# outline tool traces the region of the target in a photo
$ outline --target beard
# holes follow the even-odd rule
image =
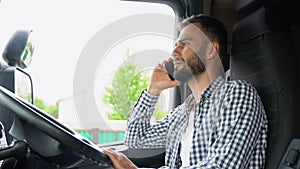
[[[203,62],[200,58],[196,53],[194,53],[187,57],[186,61],[183,60],[183,59],[176,57],[174,61],[180,61],[184,64],[179,65],[181,66],[175,67],[175,69],[173,75],[175,79],[181,82],[185,83],[192,79],[194,77],[202,73],[206,70],[205,65],[204,59],[203,58]],[[203,54],[202,56],[204,56]]]

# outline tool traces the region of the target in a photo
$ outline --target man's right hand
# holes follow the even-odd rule
[[[153,71],[151,77],[149,84],[146,91],[152,95],[158,96],[164,89],[175,87],[180,85],[180,82],[176,80],[171,80],[169,77],[165,68],[165,63],[172,60],[170,57],[168,60],[163,61],[163,63],[157,65]]]

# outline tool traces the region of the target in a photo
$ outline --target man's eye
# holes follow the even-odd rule
[[[183,46],[184,45],[185,47],[186,43],[187,42],[181,42]]]
[[[189,46],[191,44],[189,42],[185,41],[181,43],[185,46]]]

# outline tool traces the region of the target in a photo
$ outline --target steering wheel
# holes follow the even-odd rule
[[[73,168],[75,167],[94,164],[100,168],[112,168],[110,164],[110,160],[107,155],[104,154],[102,149],[92,142],[84,138],[76,132],[61,124],[55,119],[48,115],[38,108],[31,104],[17,97],[15,94],[0,86],[0,105],[10,110],[15,115],[13,125],[9,132],[16,140],[26,140],[30,147],[31,151],[40,157],[51,163],[68,168]]]

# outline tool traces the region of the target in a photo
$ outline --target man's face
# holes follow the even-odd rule
[[[208,45],[203,42],[206,42],[206,37],[198,27],[193,24],[191,24],[182,29],[182,30],[176,43],[176,46],[172,54],[173,54],[174,58],[173,63],[174,61],[174,73],[173,75],[176,80],[183,82],[187,82],[193,77],[202,73],[206,70],[205,65],[205,59],[206,51],[205,47]]]

